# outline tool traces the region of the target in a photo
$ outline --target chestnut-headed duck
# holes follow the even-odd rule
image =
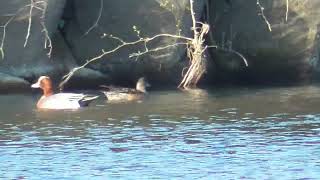
[[[101,87],[105,88],[104,89],[102,92],[104,93],[106,97],[108,102],[114,103],[119,102],[126,102],[130,101],[141,100],[147,93],[147,88],[151,86],[150,85],[144,77],[140,77],[142,78],[139,78],[136,84],[136,88],[126,88],[120,87],[108,86],[102,85]]]
[[[53,91],[52,83],[51,79],[47,76],[41,76],[36,83],[31,85],[32,88],[40,88],[43,90],[43,94],[37,103],[37,108],[40,109],[77,109],[81,107],[88,106],[89,103],[94,100],[98,98],[98,96],[74,93],[60,93],[54,94]]]

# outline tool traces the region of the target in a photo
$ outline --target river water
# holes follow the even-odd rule
[[[0,95],[0,163],[0,179],[185,179],[320,179],[320,86],[316,85],[309,86],[261,88],[250,88],[240,87],[218,88],[185,92],[174,90],[153,91],[141,102],[114,104],[107,104],[104,98],[92,103],[90,107],[75,111],[39,111],[35,109],[35,104],[39,95],[32,94],[6,95]]]

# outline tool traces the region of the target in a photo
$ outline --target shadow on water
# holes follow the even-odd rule
[[[320,170],[319,162],[320,156],[320,114],[318,108],[320,104],[320,86],[309,86],[274,88],[246,88],[242,87],[228,88],[215,88],[208,90],[194,90],[185,92],[173,90],[152,92],[141,102],[109,104],[102,98],[93,103],[90,107],[74,111],[43,111],[34,109],[38,97],[31,95],[4,95],[0,96],[1,115],[0,120],[0,163],[0,179],[16,179],[22,177],[28,179],[39,178],[66,179],[70,178],[81,179],[99,179],[103,178],[114,179],[169,179],[173,178],[184,179],[211,178],[226,179],[271,179],[275,178],[288,179],[301,179],[305,178],[318,179]]]

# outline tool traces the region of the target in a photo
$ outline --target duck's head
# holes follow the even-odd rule
[[[33,88],[41,88],[43,90],[44,94],[44,96],[49,96],[53,94],[52,86],[52,82],[50,78],[47,76],[43,76],[39,77],[38,81],[30,86]]]
[[[138,79],[136,86],[136,90],[137,90],[141,92],[146,93],[147,91],[146,89],[151,86],[147,81],[146,78],[142,77]]]

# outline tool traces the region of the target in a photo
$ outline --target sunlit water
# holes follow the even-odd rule
[[[39,111],[34,108],[38,95],[0,95],[1,118],[0,123],[0,179],[184,179],[320,179],[320,86],[313,86],[282,88],[226,88],[187,92],[175,91],[161,91],[151,92],[144,101],[124,104],[107,104],[103,98],[95,102],[90,107],[77,111]]]

